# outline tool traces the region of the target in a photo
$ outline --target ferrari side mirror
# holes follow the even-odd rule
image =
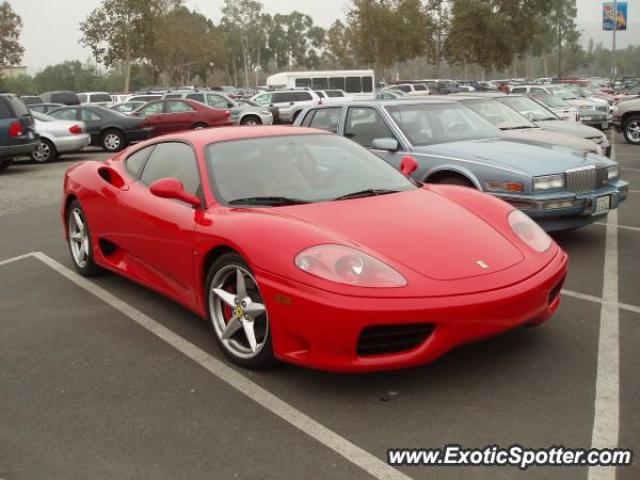
[[[185,191],[183,184],[178,180],[174,178],[163,178],[165,179],[160,179],[154,182],[150,185],[150,192],[157,197],[178,200],[188,204],[195,208],[199,207],[201,204],[200,198]]]

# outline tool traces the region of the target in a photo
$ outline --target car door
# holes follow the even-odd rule
[[[179,201],[157,197],[150,192],[149,187],[154,181],[164,178],[175,178],[181,181],[186,191],[201,197],[202,191],[195,151],[191,145],[182,142],[170,141],[156,144],[143,165],[138,165],[137,158],[132,168],[140,171],[130,172],[139,179],[129,185],[129,189],[119,193],[121,238],[135,262],[136,271],[143,281],[189,305],[193,305],[196,297],[193,282],[193,243],[196,209],[189,205]]]
[[[164,114],[164,109],[165,101],[156,101],[149,103],[135,112],[135,116],[145,117],[147,126],[153,127],[153,135],[155,136],[164,134],[169,132],[168,127],[169,121]]]
[[[103,124],[103,119],[101,115],[96,111],[90,108],[79,108],[79,120],[83,121],[86,125],[87,133],[91,134],[91,139],[93,144],[98,144],[100,140],[100,135]]]
[[[381,114],[375,108],[369,107],[348,107],[347,114],[344,123],[344,136],[368,149],[395,167],[399,168],[402,157],[406,154],[396,135]],[[395,140],[398,146],[398,150],[389,150],[377,148],[373,141],[377,139],[382,139]]]
[[[293,110],[295,103],[296,96],[296,92],[274,92],[272,95],[272,101],[271,106],[278,108],[280,120],[284,122],[291,122],[292,118]]]
[[[205,118],[197,112],[195,108],[190,105],[186,102],[181,100],[172,100],[165,103],[165,113],[167,117],[167,127],[172,131],[181,131],[190,129],[195,125],[199,123],[207,123]]]

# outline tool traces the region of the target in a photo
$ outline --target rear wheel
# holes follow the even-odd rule
[[[625,123],[623,130],[623,133],[626,141],[631,144],[640,145],[640,115],[634,115],[629,118]]]
[[[259,117],[252,115],[248,115],[241,120],[241,125],[245,125],[252,126],[261,125],[262,123]]]
[[[267,309],[254,275],[249,266],[239,254],[229,253],[223,255],[214,262],[209,271],[206,282],[208,305],[208,317],[217,342],[227,357],[237,364],[247,368],[262,369],[273,366],[276,362],[272,349],[270,325]]]
[[[44,163],[55,160],[57,156],[57,151],[54,144],[48,139],[42,138],[37,148],[32,152],[31,157],[33,161],[40,163]]]
[[[111,152],[116,152],[121,150],[126,147],[126,138],[122,131],[111,129],[104,132],[101,139],[101,144],[104,151]]]
[[[79,202],[75,199],[70,205],[68,209],[67,216],[68,240],[71,257],[75,268],[82,276],[94,276],[101,270],[94,261],[94,252],[88,222],[84,212]]]

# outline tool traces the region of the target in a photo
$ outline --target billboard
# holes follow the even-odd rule
[[[613,2],[605,2],[603,5],[603,30],[608,31],[612,31],[617,22],[617,31],[626,31],[627,23],[627,2],[617,2],[616,6],[617,14],[614,16],[614,6]]]

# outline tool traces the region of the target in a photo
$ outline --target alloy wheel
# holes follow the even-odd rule
[[[109,133],[105,135],[103,143],[106,148],[111,151],[115,151],[119,149],[121,142],[120,136],[116,133]]]
[[[640,120],[633,120],[627,124],[625,129],[626,131],[627,137],[631,142],[636,143],[640,143]]]
[[[69,238],[73,260],[80,269],[86,267],[89,259],[89,237],[86,222],[82,212],[79,208],[75,208],[70,212],[68,223]]]
[[[215,273],[209,293],[209,307],[212,321],[215,332],[224,347],[235,357],[242,359],[252,359],[260,353],[268,339],[269,331],[268,315],[255,279],[251,273],[241,265],[230,264],[223,267]]]
[[[51,155],[51,149],[48,143],[41,141],[38,146],[34,151],[32,155],[32,159],[37,162],[42,162],[42,163],[46,162],[50,159]]]

